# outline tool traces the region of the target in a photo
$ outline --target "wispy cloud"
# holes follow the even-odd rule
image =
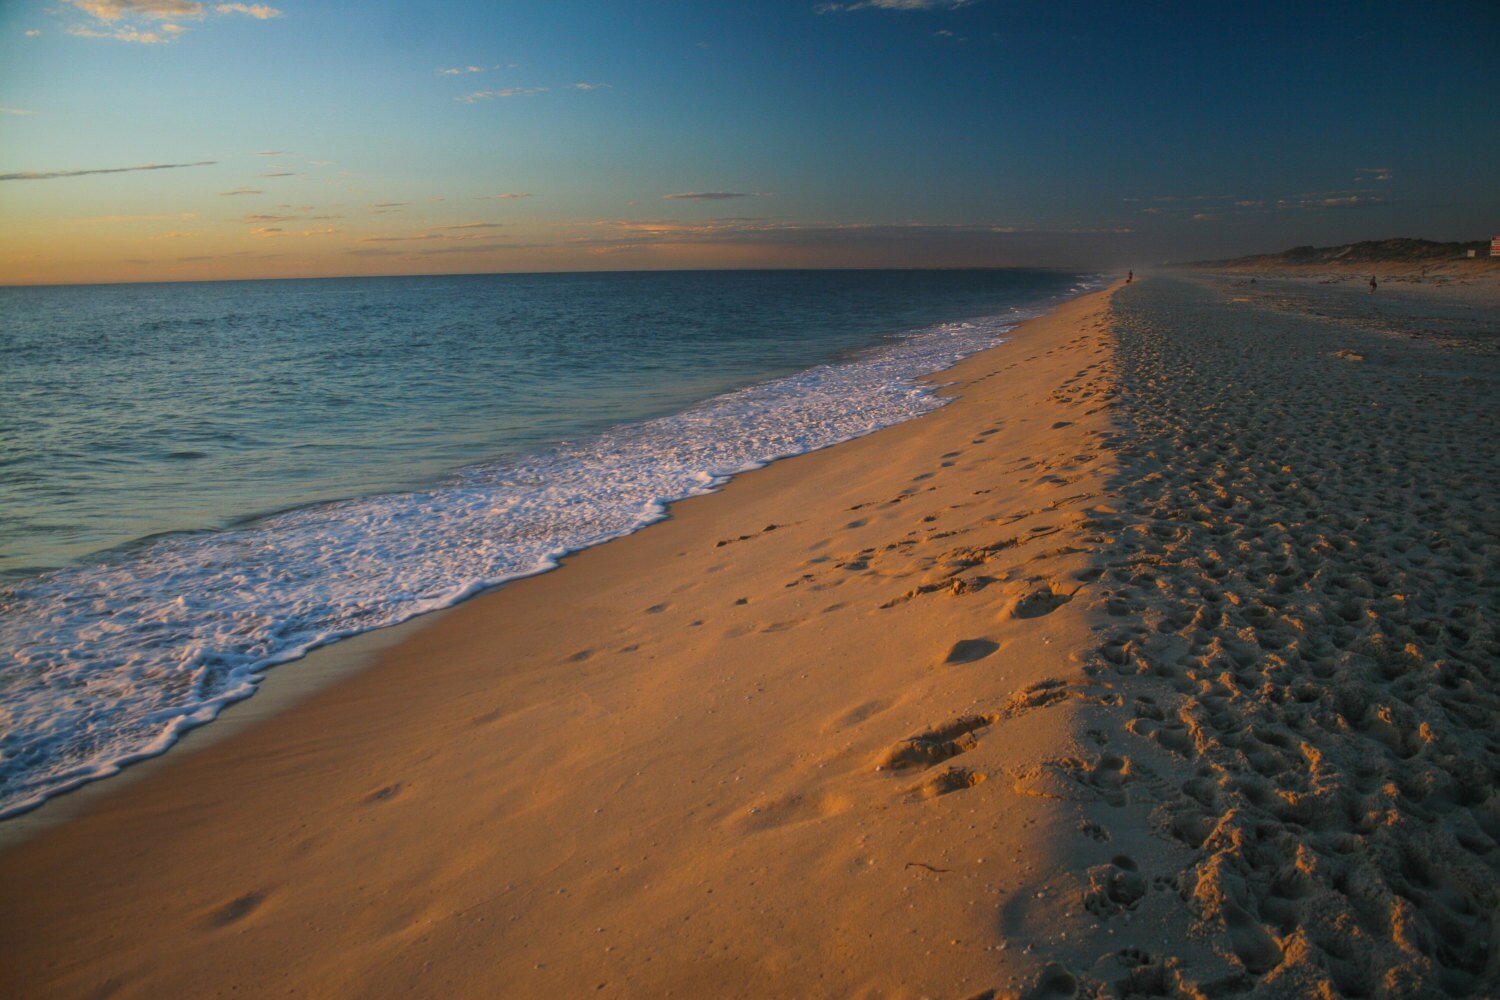
[[[476,91],[454,99],[467,103],[475,103],[497,99],[536,96],[546,92],[551,88],[543,87],[514,87],[494,90]]]
[[[285,234],[285,229],[278,227],[260,227],[251,229],[251,234],[258,237],[272,237]]]
[[[24,32],[24,36],[30,38],[40,37],[43,32],[39,29],[29,29]]]
[[[256,213],[245,216],[245,222],[250,223],[279,223],[291,221],[329,221],[339,219],[343,216],[333,215],[281,214]]]
[[[38,180],[142,171],[150,171],[212,165],[219,161],[199,161],[192,163],[170,164],[152,164],[119,168],[101,168],[59,171],[28,171],[0,174],[0,181],[23,180]]]
[[[351,256],[374,257],[413,257],[460,253],[480,253],[501,250],[511,250],[533,246],[491,242],[456,245],[427,246],[418,248],[365,247],[349,248],[344,251]]]
[[[1228,195],[1169,195],[1152,197],[1150,206],[1137,209],[1141,214],[1172,218],[1185,218],[1200,222],[1227,220],[1269,212],[1334,210],[1372,207],[1391,203],[1389,199],[1381,196],[1375,188],[1364,187],[1353,189],[1303,193],[1275,198]],[[1146,199],[1127,197],[1126,202],[1140,203]]]
[[[504,228],[504,224],[500,223],[484,222],[458,224],[439,227],[444,230],[472,230]]]
[[[751,197],[750,193],[736,192],[682,192],[663,195],[663,199],[676,200],[717,201]]]
[[[477,66],[470,66],[447,68],[441,68],[436,71],[440,75],[451,76],[486,72],[486,68]]]
[[[189,0],[65,0],[69,4],[102,21],[113,22],[126,17],[140,17],[152,20],[170,20],[174,18],[202,18],[206,4]]]
[[[282,17],[282,10],[263,4],[227,3],[210,4],[191,0],[63,0],[71,6],[94,19],[88,23],[69,26],[68,33],[79,37],[108,38],[128,42],[148,44],[162,44],[175,40],[187,31],[178,21],[200,21],[211,15],[243,15],[261,21]],[[142,22],[156,22],[154,27],[143,27]]]
[[[484,241],[492,238],[489,234],[453,235],[443,232],[425,232],[420,234],[404,235],[375,236],[362,238],[357,242],[364,243],[437,242],[463,242]],[[460,226],[442,228],[449,229],[468,228]]]
[[[574,240],[573,245],[600,253],[618,253],[665,246],[728,245],[824,246],[887,242],[896,246],[917,241],[981,248],[1003,242],[1084,236],[1106,237],[1130,234],[1129,227],[1080,227],[1044,228],[1023,224],[980,223],[972,224],[873,224],[805,223],[753,217],[730,217],[691,222],[672,220],[610,220],[593,224],[600,235]]]
[[[1276,202],[1276,208],[1284,210],[1348,209],[1369,207],[1387,203],[1386,200],[1363,192],[1330,192],[1305,195],[1293,198],[1281,199]]]
[[[221,196],[258,195],[266,193],[259,189],[251,189],[242,187],[237,189],[228,191],[220,192]]]
[[[225,14],[236,13],[246,15],[258,20],[265,20],[282,17],[283,11],[263,4],[226,3],[219,3],[214,5],[214,11],[219,14]]]
[[[287,151],[279,150],[265,150],[261,151],[257,151],[255,155],[263,157],[282,156],[290,155]]]
[[[508,192],[494,195],[489,197],[499,200],[508,200],[530,198],[534,196],[529,192]]]
[[[273,172],[267,172],[256,175],[262,178],[272,178],[296,176],[296,173],[291,171],[275,171]]]
[[[68,29],[68,33],[77,37],[100,38],[110,38],[121,41],[145,44],[164,44],[172,41],[187,29],[173,23],[163,23],[155,30],[142,30],[127,26],[105,31],[101,31],[84,26],[73,26]]]
[[[0,107],[0,114],[5,114],[19,116],[30,116],[35,115],[35,111],[5,107]]]

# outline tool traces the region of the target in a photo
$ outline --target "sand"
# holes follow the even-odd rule
[[[148,773],[0,856],[0,993],[30,997],[246,995],[628,997],[1494,996],[1500,993],[1500,734],[1496,688],[1500,454],[1499,295],[1347,303],[1309,281],[1161,275],[1073,302],[943,376],[958,401],[919,420],[738,478],[719,494],[675,505],[670,521],[569,559],[563,569],[489,593],[405,634],[370,665],[225,738],[172,752]]]

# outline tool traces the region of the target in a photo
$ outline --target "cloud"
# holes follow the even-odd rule
[[[683,192],[663,195],[664,199],[682,200],[715,201],[751,197],[749,193],[733,192]]]
[[[529,192],[509,192],[494,195],[489,197],[499,200],[507,200],[529,198],[534,196]]]
[[[129,27],[123,27],[110,31],[100,31],[80,26],[75,26],[68,29],[68,33],[77,37],[110,38],[121,41],[145,44],[164,44],[174,40],[184,29],[174,24],[163,23],[157,31],[144,31]]]
[[[850,3],[822,3],[813,8],[814,12],[820,14],[857,11],[863,9],[899,10],[906,11],[951,10],[966,6],[978,0],[860,0]]]
[[[133,43],[160,44],[174,41],[188,30],[177,21],[184,20],[201,21],[211,13],[217,15],[240,14],[259,20],[266,20],[282,16],[282,10],[263,4],[217,3],[212,5],[194,0],[64,0],[67,4],[93,18],[92,24],[74,25],[67,29],[69,34],[82,37],[107,38]],[[140,27],[138,22],[157,22],[154,29]]]
[[[296,176],[295,172],[287,171],[277,171],[275,172],[267,172],[256,175],[262,178],[271,178]]]
[[[32,38],[39,37],[42,35],[42,31],[38,29],[29,29],[24,32],[25,37]]]
[[[612,88],[612,84],[605,84],[581,82],[570,85],[569,89],[584,91],[589,91],[601,89],[608,89]]]
[[[34,111],[5,107],[0,107],[0,114],[5,114],[19,116],[29,116],[36,115]]]
[[[499,223],[481,222],[472,223],[458,224],[438,227],[443,230],[467,230],[488,229],[503,228],[504,224]]]
[[[120,168],[101,168],[61,171],[28,171],[0,174],[0,181],[19,180],[36,180],[142,171],[150,171],[212,165],[219,161],[199,161],[191,163],[171,164],[153,164]]]
[[[451,68],[441,68],[436,71],[440,75],[460,75],[486,72],[485,68],[471,65],[470,66]]]
[[[498,98],[531,97],[547,92],[550,88],[542,87],[537,88],[517,87],[495,90],[477,91],[454,99],[467,103],[474,103],[491,100]]]
[[[346,249],[345,253],[352,256],[373,257],[412,257],[459,253],[480,253],[501,250],[513,250],[533,246],[488,242],[454,246],[445,246],[413,248],[365,247]]]
[[[245,222],[250,223],[278,223],[292,221],[330,221],[342,218],[342,216],[332,215],[278,214],[254,213],[245,216]]]
[[[492,237],[483,234],[465,235],[450,235],[440,232],[429,232],[415,235],[379,236],[361,238],[358,242],[363,243],[425,242],[468,242],[486,240]],[[463,227],[443,227],[447,228],[465,228]]]
[[[255,155],[263,157],[282,156],[291,155],[287,151],[279,150],[266,150],[262,151],[257,151]]]
[[[1277,209],[1291,210],[1363,208],[1387,203],[1385,199],[1370,196],[1360,193],[1331,193],[1320,195],[1307,195],[1296,198],[1278,200],[1276,204]]]
[[[258,20],[265,20],[282,17],[283,11],[263,4],[225,3],[219,3],[214,6],[215,12],[219,14],[237,13],[246,15]]]
[[[327,227],[327,228],[312,230],[303,230],[300,234],[304,236],[327,235],[337,233],[336,227]]]
[[[112,23],[124,17],[138,17],[161,21],[176,18],[202,18],[206,5],[192,0],[65,0],[71,5],[91,15],[99,20]]]
[[[889,243],[904,246],[920,240],[936,246],[961,245],[980,250],[1015,241],[1042,240],[1081,236],[1102,237],[1126,235],[1133,231],[1126,227],[1045,229],[1023,224],[978,223],[974,224],[868,224],[802,223],[752,217],[733,217],[691,222],[626,220],[602,221],[594,224],[602,235],[574,240],[573,245],[599,253],[617,253],[666,246],[718,245],[825,246]]]
[[[251,234],[258,237],[266,237],[284,234],[285,230],[279,227],[259,227],[251,229]]]
[[[220,192],[220,196],[256,195],[264,194],[264,190],[244,188],[235,189],[235,190]]]
[[[176,19],[202,19],[208,12],[208,4],[194,0],[65,0],[68,4],[102,21],[110,23],[126,18],[138,18],[157,21]],[[243,14],[259,20],[264,20],[282,16],[282,11],[264,4],[236,3],[215,3],[211,9],[218,14]]]

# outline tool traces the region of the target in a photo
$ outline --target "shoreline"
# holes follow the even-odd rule
[[[974,695],[902,693],[910,685],[962,687],[962,668],[999,650],[971,624],[950,636],[919,600],[881,611],[923,579],[914,565],[895,578],[835,555],[876,542],[930,491],[971,499],[972,490],[922,485],[943,467],[987,490],[996,438],[1044,439],[1060,418],[1023,411],[1046,401],[1089,338],[1051,355],[1055,343],[1108,300],[1100,291],[1012,330],[1009,341],[937,376],[960,398],[916,420],[736,477],[721,492],[675,504],[669,521],[570,557],[562,567],[461,604],[351,676],[223,741],[163,758],[160,768],[71,821],[0,855],[9,900],[42,901],[19,880],[50,872],[51,914],[0,922],[27,941],[8,940],[6,951],[31,956],[30,974],[71,952],[63,981],[158,980],[155,989],[204,981],[253,983],[252,969],[288,947],[310,963],[293,980],[345,991],[373,988],[386,964],[367,952],[392,932],[362,898],[379,856],[386,891],[436,882],[464,894],[496,835],[511,845],[498,883],[452,913],[513,898],[520,873],[566,866],[555,831],[593,828],[602,854],[636,855],[637,893],[668,875],[629,846],[634,837],[600,823],[595,807],[633,814],[632,832],[709,808],[670,774],[722,771],[752,782],[755,791],[709,826],[773,862],[782,831],[815,831],[824,815],[845,825],[857,819],[841,793],[796,791],[804,750],[757,753],[766,736],[756,686],[810,695],[784,707],[799,720],[785,736],[790,745],[829,727],[860,732],[859,746],[835,751],[838,767],[887,802],[906,802],[906,784],[870,762],[909,734],[972,705]],[[368,979],[346,980],[348,961],[325,941],[312,954],[297,944],[303,903],[347,917],[348,946],[368,955]],[[151,919],[137,940],[105,945],[111,925],[144,898],[170,902],[178,916]],[[812,697],[801,651],[811,641],[832,671],[868,674],[851,690],[823,675],[827,689]],[[1059,487],[1035,471],[1012,491],[1017,513],[1043,512]],[[276,930],[234,961],[223,955],[221,927],[244,930],[270,917]],[[621,933],[643,931],[638,901],[601,899]],[[833,650],[874,640],[864,618],[889,613],[901,622],[861,656]],[[972,454],[969,462],[931,455],[933,431],[943,428]],[[1039,616],[1006,645],[1045,650]],[[1017,406],[1013,423],[983,416],[984,397]],[[639,975],[672,974],[671,963],[642,954]],[[656,783],[641,789],[637,753],[649,756]],[[444,848],[433,854],[431,817],[442,817]],[[177,954],[169,968],[144,958],[165,948]],[[571,903],[554,888],[532,899]],[[822,591],[865,591],[857,602]],[[672,729],[687,738],[678,748],[664,734]],[[977,976],[987,949],[970,957]],[[538,813],[560,812],[538,829]],[[897,865],[879,876],[906,879]],[[88,897],[87,908],[60,901]],[[1054,558],[1082,565],[1077,553]]]
[[[1067,303],[941,375],[956,400],[918,419],[737,477],[717,493],[673,504],[668,521],[566,558],[562,567],[465,602],[380,652],[369,666],[224,740],[181,755],[78,817],[0,855],[0,947],[18,957],[0,976],[15,995],[171,995],[213,988],[322,994],[1064,997],[1078,995],[1477,995],[1500,985],[1494,904],[1500,900],[1500,748],[1488,734],[1500,702],[1482,660],[1496,651],[1493,483],[1500,455],[1461,444],[1490,439],[1500,384],[1492,335],[1453,322],[1402,333],[1409,316],[1308,315],[1301,300],[1218,276],[1147,276]]]
[[[158,756],[229,704],[245,700],[268,672],[310,650],[400,622],[555,566],[558,557],[639,530],[665,515],[668,503],[717,489],[728,478],[792,454],[818,449],[912,417],[939,405],[927,376],[1002,338],[1023,316],[1044,309],[1073,282],[1006,273],[980,296],[1007,295],[1014,304],[982,319],[916,324],[792,372],[770,371],[752,384],[714,391],[711,379],[690,391],[707,397],[657,416],[626,420],[512,458],[457,467],[423,488],[289,507],[219,531],[185,532],[19,584],[8,607],[6,642],[16,650],[13,730],[6,742],[4,820],[21,815],[67,789],[99,781],[129,762]],[[635,395],[673,400],[688,393],[669,378],[640,385]],[[879,293],[880,301],[906,301],[899,290]],[[874,329],[850,318],[843,326]]]

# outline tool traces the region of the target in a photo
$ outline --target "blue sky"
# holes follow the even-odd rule
[[[1397,235],[1466,240],[1500,233],[1500,103],[1492,85],[1500,49],[1500,12],[1493,3],[1049,3],[1020,0],[821,2],[320,2],[216,3],[191,0],[8,0],[0,6],[0,274],[5,283],[387,273],[752,266],[1136,265]]]

